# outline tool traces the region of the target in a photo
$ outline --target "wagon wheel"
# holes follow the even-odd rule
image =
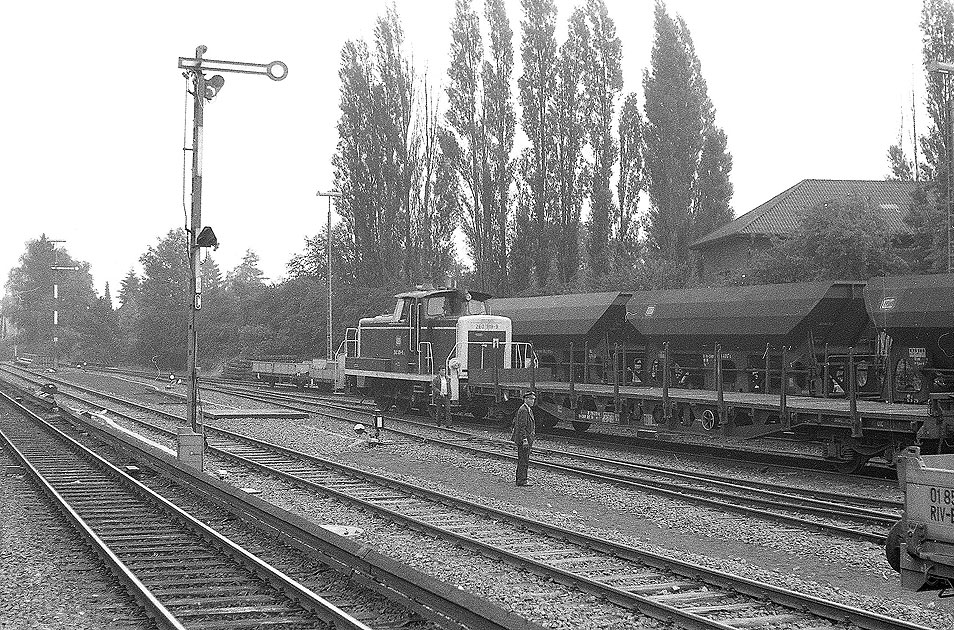
[[[591,422],[581,421],[577,421],[575,420],[571,423],[574,430],[579,433],[582,433],[588,430],[591,426]]]
[[[893,570],[900,573],[900,545],[901,539],[905,526],[903,520],[898,520],[892,527],[887,536],[885,544],[885,552],[887,561]]]
[[[715,411],[711,408],[705,408],[701,415],[701,423],[704,430],[709,431],[716,429],[719,425],[719,418]]]
[[[857,474],[867,463],[870,457],[854,451],[847,459],[839,460],[835,465],[837,472],[844,474]]]

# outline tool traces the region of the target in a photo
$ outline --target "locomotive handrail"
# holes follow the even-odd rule
[[[418,373],[434,374],[434,363],[431,342],[424,341],[418,343],[417,354],[418,352]],[[424,373],[425,363],[427,371]]]
[[[530,368],[531,364],[527,364],[531,356],[533,360],[532,367],[537,368],[539,367],[539,359],[531,343],[527,342],[512,342],[513,352],[514,356],[519,359],[519,367]],[[513,357],[512,358],[512,367],[514,362]]]
[[[346,328],[346,334],[345,339],[343,339],[334,355],[336,359],[342,352],[342,348],[344,348],[344,353],[346,357],[354,357],[358,356],[358,341],[357,337],[358,329],[353,327]],[[355,349],[353,355],[349,350],[352,346]],[[352,337],[352,332],[354,333],[353,338]]]
[[[484,369],[484,348],[493,347],[493,341],[480,342],[474,341],[463,342],[468,346],[473,345],[477,346],[481,349],[479,369]],[[459,342],[453,346],[444,362],[445,366],[449,367],[450,361],[457,356],[459,343]],[[468,351],[468,363],[472,362],[470,353]],[[514,346],[519,345],[515,342],[511,342]],[[533,356],[536,360],[536,353],[534,352]],[[467,369],[465,365],[462,369]],[[528,346],[533,344],[524,344]],[[499,344],[502,346],[505,344]]]

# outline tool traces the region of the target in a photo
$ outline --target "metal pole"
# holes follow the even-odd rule
[[[530,364],[530,387],[532,391],[536,391],[536,363],[532,343],[529,343],[527,351]]]
[[[198,236],[201,225],[202,163],[203,133],[203,112],[204,100],[213,98],[223,86],[225,80],[219,75],[215,75],[208,82],[203,74],[204,70],[264,75],[275,81],[280,81],[287,77],[287,67],[283,62],[275,61],[268,64],[255,64],[217,60],[204,60],[203,56],[207,51],[207,46],[201,45],[196,48],[196,57],[192,59],[179,57],[178,66],[194,78],[194,109],[192,155],[192,200],[188,234],[188,253],[190,265],[190,297],[191,301],[187,334],[187,367],[188,371],[187,420],[193,434],[198,430],[197,328],[196,324],[197,312],[201,307],[201,283]]]
[[[52,367],[54,371],[58,369],[57,360],[57,351],[58,301],[58,286],[56,280],[56,273],[55,269],[57,265],[56,246],[53,242],[51,271],[53,284],[53,314],[51,334],[51,343]]]
[[[857,380],[856,366],[854,352],[854,347],[849,347],[848,360],[848,368],[847,372],[848,382],[849,407],[852,430],[852,437],[861,437],[862,433],[862,428],[860,419],[857,408],[857,392],[856,388]]]
[[[51,351],[52,369],[58,370],[58,339],[57,330],[59,325],[58,320],[58,302],[59,298],[58,294],[57,271],[61,270],[72,271],[79,270],[79,267],[71,265],[63,266],[57,264],[57,254],[56,245],[59,243],[65,243],[65,240],[55,240],[51,239],[50,242],[52,247],[51,278],[53,286],[53,299],[52,318],[51,341]]]
[[[331,238],[332,218],[332,206],[331,197],[329,194],[328,199],[327,232],[326,255],[327,271],[328,299],[327,326],[328,326],[326,355],[329,362],[332,360],[333,343],[332,330],[332,281],[331,258],[332,236]]]
[[[715,353],[714,358],[714,363],[715,377],[717,388],[717,409],[720,426],[725,427],[726,411],[724,396],[723,371],[721,356],[721,345],[717,342],[714,349]]]
[[[192,164],[192,198],[188,247],[190,266],[190,276],[189,280],[191,300],[188,327],[187,366],[188,373],[187,406],[187,421],[193,432],[198,432],[198,415],[197,411],[198,391],[197,366],[197,331],[196,327],[197,311],[201,305],[201,298],[199,280],[199,249],[196,243],[196,238],[201,225],[202,162],[203,134],[203,109],[206,86],[206,80],[201,68],[202,56],[208,48],[200,44],[196,50],[196,58],[194,94],[193,147]]]
[[[663,369],[662,380],[663,414],[663,416],[667,423],[672,419],[669,395],[669,367],[670,363],[669,350],[669,341],[663,343],[664,352],[662,368]]]
[[[590,383],[590,372],[589,351],[588,340],[584,340],[584,350],[583,359],[584,363],[583,368],[584,374],[583,383]]]
[[[780,377],[781,381],[780,388],[780,419],[783,425],[787,427],[788,425],[787,398],[787,346],[783,345],[781,349],[781,356]]]
[[[620,411],[619,380],[619,343],[614,343],[613,360],[613,378],[614,400],[614,412],[619,415]]]
[[[333,325],[332,312],[332,276],[331,261],[332,239],[332,197],[339,198],[342,196],[340,192],[332,190],[327,192],[318,192],[316,196],[328,197],[327,231],[326,238],[326,263],[328,295],[327,326],[326,355],[329,361],[333,360],[333,338],[332,329]]]
[[[575,377],[574,370],[575,372],[574,359],[574,343],[570,341],[569,348],[569,392],[571,404],[571,408],[575,408]]]

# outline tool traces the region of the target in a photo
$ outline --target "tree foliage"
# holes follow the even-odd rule
[[[556,22],[557,10],[554,0],[521,0],[521,56],[524,73],[518,78],[519,98],[522,108],[522,127],[531,145],[525,150],[527,159],[521,171],[526,179],[532,203],[528,230],[517,237],[529,239],[528,246],[520,245],[531,253],[534,273],[538,279],[547,277],[554,252],[551,245],[554,190],[551,181],[555,153],[553,127],[551,116],[556,87],[557,61]]]
[[[28,242],[17,266],[10,270],[6,284],[5,317],[12,322],[17,331],[16,342],[22,351],[50,357],[53,353],[53,337],[57,337],[56,354],[59,359],[66,360],[87,355],[92,347],[102,347],[102,351],[83,360],[104,360],[115,351],[117,332],[111,307],[108,302],[98,296],[94,288],[89,263],[72,259],[66,248],[43,235]],[[54,328],[54,309],[57,313],[57,323]]]
[[[571,16],[566,40],[559,48],[555,86],[550,115],[553,127],[553,204],[551,238],[560,254],[551,261],[543,280],[550,286],[566,285],[576,276],[581,267],[580,246],[580,222],[590,168],[583,154],[587,130],[584,106],[583,77],[588,34],[583,9],[577,8]]]
[[[640,253],[638,223],[637,218],[639,198],[644,186],[642,144],[642,122],[636,94],[631,93],[626,96],[621,111],[618,130],[620,153],[619,176],[617,182],[617,200],[619,215],[616,226],[614,266],[618,270],[632,268],[639,259]]]
[[[926,195],[915,198],[905,222],[915,230],[914,238],[929,265],[921,265],[930,271],[941,271],[948,268],[947,226],[949,221],[948,208],[951,180],[951,166],[954,154],[954,140],[952,136],[951,102],[954,97],[954,84],[948,76],[927,72],[927,65],[933,61],[949,61],[954,59],[954,7],[949,0],[924,0],[921,19],[922,41],[922,57],[926,74],[926,96],[925,101],[928,117],[927,131],[919,140],[925,162],[919,167],[926,181]],[[904,161],[893,155],[892,172],[904,174]]]
[[[645,227],[648,243],[652,253],[666,260],[683,261],[689,258],[689,244],[732,218],[730,203],[732,188],[730,181],[731,157],[727,151],[725,134],[715,123],[715,114],[688,27],[681,17],[670,18],[663,2],[658,0],[655,11],[655,38],[651,58],[651,68],[646,70],[643,79],[646,117],[644,129],[646,175],[651,203]]]
[[[882,215],[870,199],[854,194],[845,199],[828,201],[817,205],[804,216],[794,236],[777,241],[753,260],[750,277],[745,281],[764,284],[833,279],[852,279],[865,280],[874,276],[898,274],[907,271],[907,266],[890,235]]]
[[[623,87],[621,43],[614,23],[603,0],[588,0],[584,13],[586,34],[585,44],[582,49],[585,121],[592,158],[589,187],[590,209],[588,224],[588,265],[590,273],[597,276],[604,275],[610,271],[610,240],[616,209],[611,186],[611,180],[618,155],[618,147],[613,132],[616,100]]]

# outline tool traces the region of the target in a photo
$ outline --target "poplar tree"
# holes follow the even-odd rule
[[[364,41],[348,41],[343,46],[339,71],[341,115],[338,124],[339,141],[333,160],[336,188],[342,193],[337,206],[350,235],[349,244],[355,264],[356,281],[372,285],[383,281],[382,246],[388,239],[380,237],[382,230],[390,230],[391,226],[383,225],[380,205],[382,160],[381,153],[381,140],[374,126],[374,84],[370,54]]]
[[[540,282],[535,273],[534,266],[535,253],[533,248],[535,241],[532,234],[532,217],[534,202],[530,173],[532,168],[531,163],[532,159],[529,150],[524,150],[516,161],[516,206],[513,219],[513,228],[510,232],[510,276],[512,280],[511,288],[513,294],[522,294],[537,287]]]
[[[349,258],[355,261],[357,280],[363,284],[379,286],[397,276],[409,277],[404,255],[414,247],[410,240],[413,233],[409,214],[419,138],[414,127],[415,73],[404,52],[404,35],[394,4],[375,23],[373,55],[364,41],[349,41],[343,46],[339,71],[341,116],[338,123],[339,141],[333,161],[336,187],[343,194],[337,206],[350,235]]]
[[[507,286],[508,250],[507,235],[510,187],[513,177],[512,154],[515,132],[515,118],[510,92],[513,58],[512,33],[503,0],[485,0],[484,11],[490,40],[486,52],[482,37],[480,17],[473,9],[471,0],[457,0],[455,15],[451,25],[451,42],[447,92],[448,108],[445,117],[449,130],[442,142],[442,153],[458,173],[461,193],[460,206],[463,230],[473,259],[477,286],[490,291],[505,291]]]
[[[442,138],[448,134],[439,123],[437,102],[425,80],[424,89],[424,110],[422,120],[422,140],[415,185],[415,195],[411,202],[415,218],[414,228],[417,244],[417,277],[424,281],[439,282],[456,265],[456,251],[453,239],[455,229],[459,223],[459,180],[453,165],[442,150]]]
[[[665,4],[657,0],[655,11],[655,36],[650,69],[645,70],[643,80],[646,118],[644,128],[646,173],[651,203],[645,227],[650,250],[662,259],[682,263],[689,258],[689,245],[698,238],[731,219],[731,156],[727,153],[725,133],[715,125],[715,114],[688,27],[680,16],[675,21],[667,14]]]
[[[553,253],[551,224],[554,192],[549,181],[553,174],[554,151],[553,123],[550,114],[555,93],[557,45],[555,35],[557,9],[554,0],[521,0],[522,15],[521,26],[521,54],[523,73],[518,79],[518,84],[522,109],[522,127],[530,142],[527,152],[528,160],[524,174],[532,194],[529,234],[532,240],[531,250],[535,273],[538,279],[546,278]]]
[[[619,215],[615,223],[615,264],[618,271],[631,267],[635,264],[638,254],[638,227],[637,217],[639,197],[643,187],[642,122],[636,94],[631,93],[626,96],[621,111],[619,123],[619,142],[620,152],[619,175],[617,182],[617,199]]]
[[[416,245],[413,241],[414,228],[411,213],[412,184],[417,166],[419,135],[412,127],[415,116],[412,110],[416,99],[414,70],[404,52],[404,34],[396,8],[394,3],[387,8],[384,16],[378,18],[375,29],[375,56],[377,83],[373,92],[376,101],[375,112],[376,126],[383,139],[382,147],[381,208],[380,234],[383,242],[381,278],[403,267],[405,281],[410,281],[414,272],[407,263],[407,258],[412,255]]]
[[[588,250],[589,272],[593,277],[604,276],[609,270],[610,256],[609,245],[612,224],[617,214],[610,182],[618,155],[618,149],[613,132],[616,99],[622,90],[621,45],[615,25],[603,0],[588,0],[585,12],[588,33],[587,44],[583,50],[584,68],[583,76],[586,125],[592,157],[591,179],[589,184],[590,210],[588,225]]]
[[[482,83],[483,51],[479,17],[471,7],[471,0],[457,0],[455,14],[451,26],[450,64],[448,70],[449,83],[446,89],[448,104],[445,119],[451,131],[444,140],[444,151],[455,167],[463,183],[461,198],[462,224],[474,264],[478,288],[486,289],[494,273],[494,258],[491,254],[492,237],[488,217],[489,211],[489,185],[487,157],[488,152],[484,114],[484,92]]]
[[[483,72],[485,128],[487,145],[487,169],[488,189],[485,193],[490,237],[490,257],[496,256],[494,266],[497,276],[490,287],[498,292],[505,291],[509,286],[508,274],[509,264],[507,234],[510,210],[510,189],[514,176],[514,166],[512,156],[516,127],[516,118],[511,95],[511,86],[514,61],[513,33],[503,0],[486,0],[484,13],[488,26],[490,42],[488,59],[484,61]]]
[[[572,14],[569,22],[567,38],[560,47],[557,62],[556,82],[550,112],[553,128],[553,197],[552,238],[555,250],[560,253],[542,278],[550,287],[568,284],[580,270],[580,229],[581,212],[586,190],[586,183],[590,169],[583,155],[587,132],[582,75],[586,71],[585,64],[588,35],[585,11],[578,7]]]

